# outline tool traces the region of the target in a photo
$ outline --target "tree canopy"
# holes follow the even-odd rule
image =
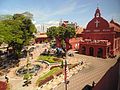
[[[55,38],[58,37],[62,39],[71,38],[73,38],[74,37],[76,33],[75,32],[75,28],[71,26],[67,26],[67,27],[60,26],[56,27],[57,26],[53,26],[49,28],[48,28],[47,32],[47,36],[51,38]]]
[[[13,50],[16,55],[19,55],[23,47],[23,46],[28,45],[30,40],[33,38],[34,38],[34,33],[36,33],[36,29],[34,24],[32,23],[31,19],[27,18],[22,14],[14,14],[12,17],[12,19],[8,19],[2,20],[0,22],[0,44],[4,43],[3,42],[7,44],[8,44],[8,48],[11,47],[12,47]]]
[[[69,39],[74,37],[76,33],[75,32],[75,27],[69,26],[65,27],[61,26],[56,27],[54,26],[49,28],[48,28],[47,32],[47,36],[51,38],[51,39],[55,39],[56,41],[56,46],[58,47],[62,47],[64,50],[63,46],[64,48],[66,45],[66,49],[67,49],[71,48],[71,44],[70,46],[68,39],[69,41]]]

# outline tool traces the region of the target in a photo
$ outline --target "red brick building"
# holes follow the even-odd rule
[[[83,39],[81,41],[80,39],[79,46],[79,53],[91,56],[97,57],[106,58],[110,55],[115,55],[120,49],[120,25],[116,23],[112,20],[110,23],[101,16],[101,12],[100,12],[99,8],[97,8],[94,15],[93,19],[88,23],[86,28],[85,28],[81,34],[81,35]]]
[[[50,41],[50,37],[49,39],[47,35],[46,34],[46,33],[40,33],[36,34],[36,37],[35,42],[38,43],[46,42]]]
[[[60,25],[65,27],[70,25],[71,26],[75,27],[76,33],[76,37],[71,39],[66,39],[65,44],[66,42],[66,48],[67,50],[71,48],[74,50],[78,50],[80,54],[82,54],[96,57],[107,58],[108,56],[112,56],[112,57],[116,55],[116,53],[120,52],[120,25],[112,20],[109,22],[102,17],[101,14],[100,10],[101,9],[97,8],[94,15],[93,19],[88,23],[85,29],[81,28],[77,26],[77,23],[69,23],[68,21],[64,21],[60,23]],[[42,42],[48,39],[48,37],[47,36],[44,36],[36,38],[36,42]],[[60,40],[60,38],[57,38],[56,41],[56,45],[57,47],[61,47]]]

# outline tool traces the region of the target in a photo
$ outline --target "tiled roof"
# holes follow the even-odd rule
[[[109,27],[114,27],[114,31],[119,32],[120,32],[120,25],[114,21],[112,19],[109,24],[111,26]]]

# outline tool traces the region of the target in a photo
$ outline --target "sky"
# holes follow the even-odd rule
[[[33,14],[34,20],[35,20],[37,24],[55,23],[56,23],[60,21],[61,20],[68,20],[72,22],[77,22],[79,26],[86,27],[87,24],[94,16],[95,11],[98,5],[99,9],[100,8],[102,16],[103,17],[107,20],[109,21],[113,18],[116,22],[120,23],[120,0],[0,0],[0,13],[1,15],[6,14],[12,14],[12,15],[16,13],[22,13],[27,11]]]

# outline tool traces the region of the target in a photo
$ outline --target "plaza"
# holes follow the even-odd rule
[[[82,60],[83,64],[84,65],[79,65],[74,67],[74,68],[69,70],[67,73],[67,79],[69,80],[69,84],[66,86],[68,86],[68,90],[79,90],[83,88],[84,86],[88,84],[91,85],[93,81],[96,83],[103,77],[107,70],[115,64],[118,57],[111,59],[105,59],[89,56],[77,54],[76,52],[71,50],[72,51],[74,55],[73,57],[67,56],[66,59],[69,64],[73,64],[80,63]],[[11,90],[43,90],[51,90],[49,89],[58,90],[64,90],[64,73],[50,81],[43,85],[39,87],[37,87],[35,83],[39,76],[43,75],[44,73],[48,72],[49,68],[48,66],[47,69],[45,64],[42,64],[43,70],[39,71],[37,75],[38,76],[33,76],[32,80],[30,81],[32,82],[28,87],[26,86],[24,87],[22,86],[24,81],[22,77],[16,76],[15,71],[20,67],[26,64],[26,60],[24,58],[20,60],[19,67],[11,68],[9,73],[7,73],[8,77],[9,77],[9,81]],[[44,44],[37,44],[39,47],[33,51],[34,54],[34,52],[36,53],[32,56],[35,58],[31,59],[32,64],[33,63],[37,63],[39,62],[34,62],[36,58],[37,57],[38,57],[41,52],[44,51],[45,48],[43,48]],[[4,76],[1,76],[0,79],[0,81],[5,81]],[[49,45],[48,46],[49,48]]]
[[[1,0],[0,3],[0,90],[119,90],[120,88],[120,12],[120,0],[95,0],[91,2],[90,0],[52,0],[54,1],[46,0]]]

